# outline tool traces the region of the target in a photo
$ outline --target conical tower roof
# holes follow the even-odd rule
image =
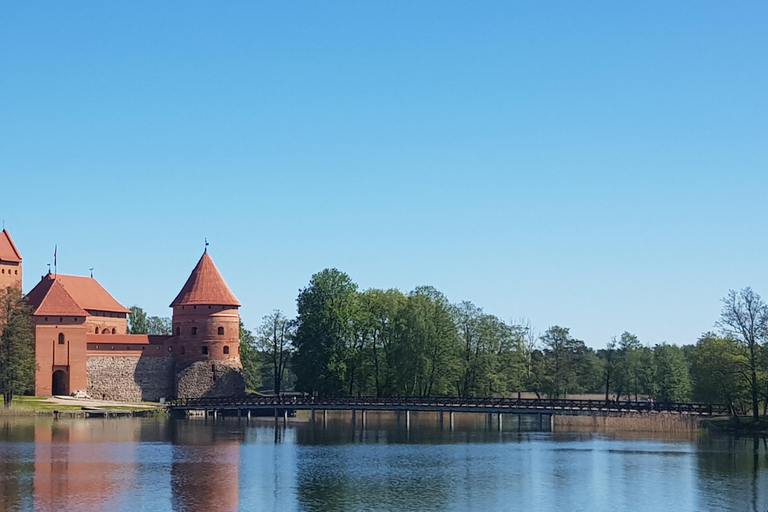
[[[170,306],[204,305],[241,306],[239,302],[229,288],[206,250],[202,256],[183,287]]]

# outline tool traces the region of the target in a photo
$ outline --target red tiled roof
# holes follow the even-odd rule
[[[21,256],[7,230],[3,229],[0,233],[0,261],[20,263],[22,260]]]
[[[67,291],[82,309],[91,310],[124,313],[130,313],[131,311],[120,304],[93,278],[67,275],[59,275],[54,278],[61,283]]]
[[[127,344],[152,345],[162,345],[164,341],[173,337],[171,336],[164,336],[140,334],[92,334],[86,334],[86,342],[94,344],[119,344],[123,345]]]
[[[205,305],[242,306],[230,290],[208,253],[205,251],[180,292],[170,306]]]
[[[84,311],[58,281],[53,279],[47,279],[44,277],[38,284],[27,296],[29,305],[33,307],[35,316],[88,316],[88,312]]]
[[[84,310],[129,313],[131,312],[121,305],[93,278],[74,276],[47,274],[27,295],[28,302],[35,310],[35,316],[47,316],[88,316]],[[45,305],[46,309],[40,309]]]

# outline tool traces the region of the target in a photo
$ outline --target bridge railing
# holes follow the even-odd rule
[[[218,398],[185,398],[168,401],[169,408],[181,407],[185,408],[250,407],[272,407],[281,408],[300,407],[305,408],[309,407],[321,409],[325,407],[340,408],[372,407],[384,409],[388,407],[399,408],[437,408],[450,409],[454,408],[488,410],[493,409],[559,411],[634,412],[653,411],[707,415],[727,413],[727,407],[712,404],[636,401],[516,398],[468,398],[446,397],[378,397],[366,396],[362,397],[322,398],[310,396],[290,395],[278,396],[249,396]]]

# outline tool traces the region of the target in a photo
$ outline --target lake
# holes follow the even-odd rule
[[[219,510],[298,511],[412,510],[417,511],[701,511],[768,511],[768,452],[766,440],[702,434],[666,437],[577,432],[531,432],[528,422],[520,426],[507,420],[504,432],[486,430],[483,415],[458,415],[455,432],[440,430],[433,418],[415,414],[409,432],[391,416],[371,414],[365,429],[353,428],[348,415],[331,415],[326,428],[302,418],[276,424],[271,420],[134,418],[110,419],[54,419],[47,417],[0,417],[0,510],[214,511]]]

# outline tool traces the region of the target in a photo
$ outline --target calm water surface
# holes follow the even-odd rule
[[[348,417],[331,417],[325,430],[320,422],[296,421],[276,426],[270,421],[137,419],[98,419],[0,418],[0,510],[214,511],[219,510],[300,511],[402,510],[501,511],[768,511],[768,449],[763,439],[699,436],[668,438],[582,433],[552,433],[518,432],[516,425],[501,433],[485,430],[482,416],[458,419],[456,432],[441,431],[433,418],[415,416],[410,432],[386,415],[370,415],[366,430],[352,428]]]

